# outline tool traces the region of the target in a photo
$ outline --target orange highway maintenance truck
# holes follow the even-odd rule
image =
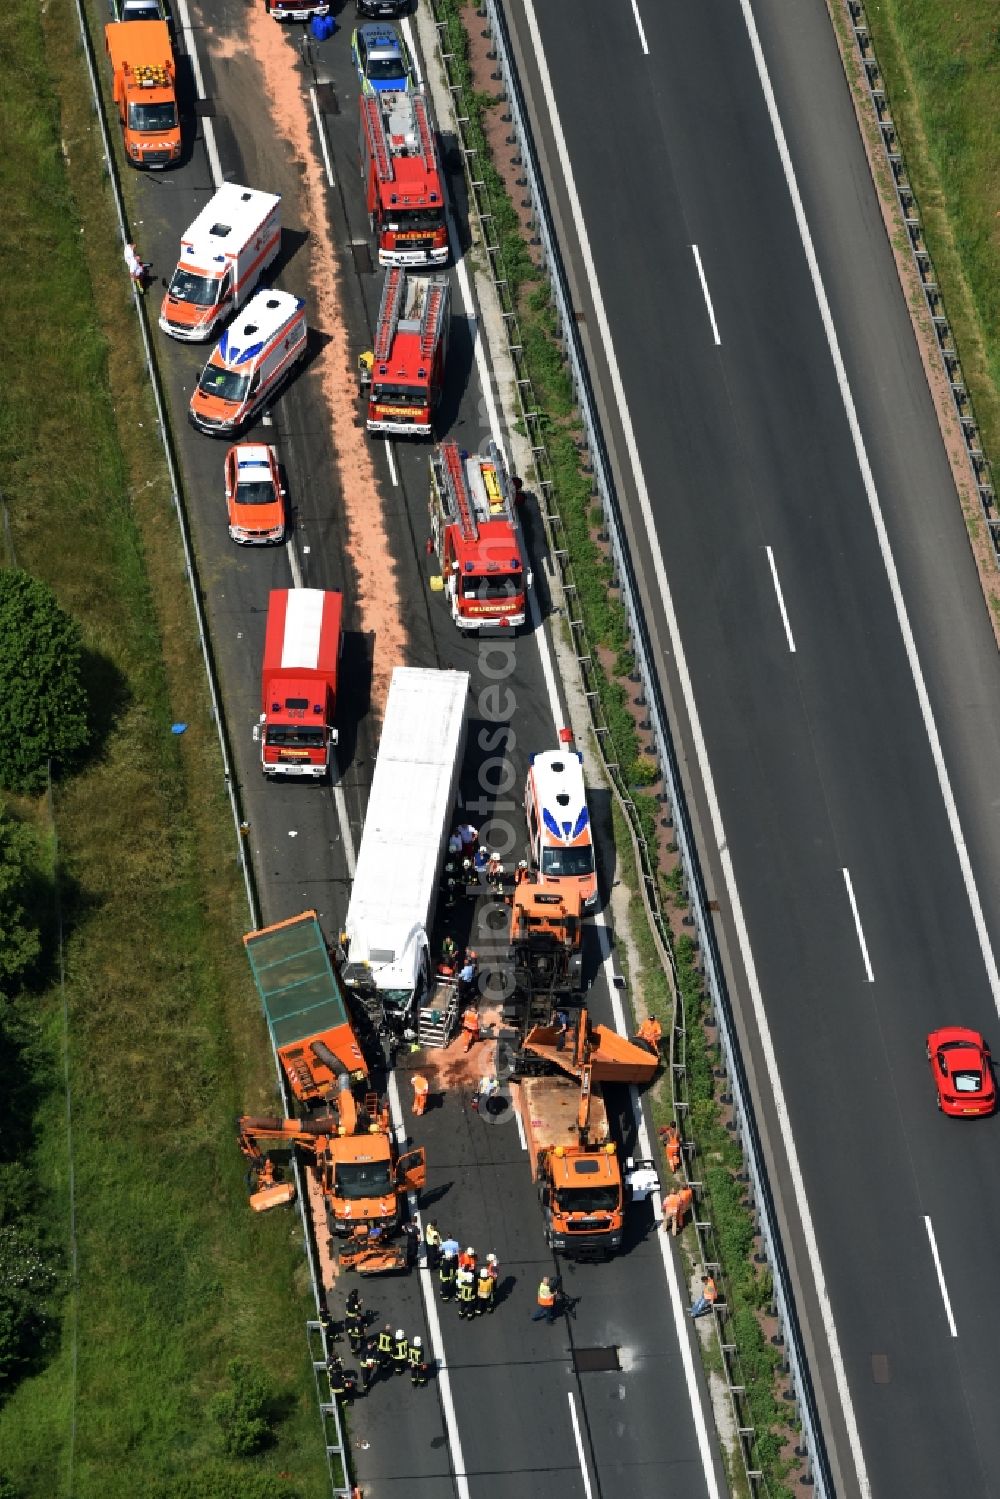
[[[176,70],[169,30],[165,20],[110,22],[105,28],[106,47],[113,73],[113,95],[123,132],[126,157],[134,166],[151,169],[161,169],[178,160],[181,154],[181,135],[175,86]]]
[[[523,1124],[549,1246],[569,1258],[600,1259],[616,1253],[622,1247],[626,1194],[620,1155],[602,1088],[604,1084],[646,1084],[655,1076],[659,1061],[647,1049],[629,1042],[604,1026],[592,1026],[586,1009],[581,1007],[561,1049],[556,1027],[535,1024],[517,1045],[516,1033],[500,1031],[499,1050],[513,1056],[516,1081],[511,1088]]]
[[[367,431],[406,436],[432,436],[433,416],[442,392],[449,325],[449,283],[444,277],[413,277],[395,265],[386,274],[378,316],[374,349],[358,360],[362,389],[367,391]]]
[[[334,1103],[346,1085],[353,1090],[368,1090],[369,1071],[341,983],[332,963],[316,911],[308,910],[295,917],[243,936],[244,944],[269,1031],[273,1049],[297,1103],[305,1109]]]
[[[370,223],[377,239],[379,264],[423,266],[444,264],[449,256],[447,225],[442,175],[427,101],[422,93],[391,90],[361,97],[360,159]]]
[[[460,630],[513,629],[525,624],[526,596],[531,576],[526,573],[514,505],[514,490],[496,446],[491,440],[485,456],[463,452],[454,441],[443,443],[430,459],[430,518],[432,542],[441,568],[441,584],[450,605],[453,620]]]

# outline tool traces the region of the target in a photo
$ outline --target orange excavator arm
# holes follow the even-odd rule
[[[578,1103],[577,1124],[580,1145],[586,1147],[589,1143],[589,1135],[592,1089],[592,1073],[589,1065],[583,1065],[580,1076],[580,1090]]]
[[[305,1120],[242,1116],[238,1125],[238,1144],[241,1151],[249,1160],[258,1161],[262,1158],[261,1142],[265,1142],[291,1146],[295,1145],[315,1153],[319,1142],[336,1132],[336,1121],[329,1118],[314,1120]]]

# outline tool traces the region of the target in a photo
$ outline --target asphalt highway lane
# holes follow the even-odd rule
[[[995,1033],[996,1011],[841,397],[739,6],[639,6],[649,56],[644,55],[631,6],[575,7],[558,1],[534,6],[662,548],[802,1169],[873,1493],[993,1492],[1000,1451],[991,1421],[1000,1308],[980,1252],[998,1228],[986,1174],[998,1124],[963,1131],[936,1117],[922,1046],[927,1029],[951,1019]],[[996,925],[996,663],[957,505],[822,6],[760,6],[793,157],[821,225],[820,253],[909,610],[991,927]],[[664,691],[676,700],[677,688],[600,337],[522,0],[508,0],[550,185],[607,415],[607,429],[663,655]],[[835,1468],[845,1494],[859,1486],[750,1007],[740,1013],[769,1140]],[[738,948],[712,847],[707,848],[709,878],[722,898],[723,946],[735,961]],[[952,1339],[924,1221],[931,1216],[958,1334]],[[780,585],[793,654],[768,560],[768,547]],[[861,932],[848,899],[843,869],[849,869]],[[686,761],[699,811],[698,769]]]
[[[685,1496],[706,1491],[659,1251],[649,1223],[621,1262],[566,1273],[580,1299],[574,1322],[550,1328],[529,1321],[538,1276],[551,1266],[527,1163],[515,1130],[489,1131],[469,1113],[469,1089],[460,1088],[422,1122],[418,1142],[428,1145],[432,1188],[481,1250],[495,1245],[513,1283],[497,1315],[469,1329],[454,1314],[441,1320],[465,1465],[474,1499],[519,1493],[536,1480],[554,1495],[615,1494],[625,1477],[635,1494],[661,1493],[664,1473],[681,1474]],[[198,565],[266,923],[313,907],[329,936],[340,929],[349,896],[350,845],[358,847],[376,747],[368,702],[372,661],[380,643],[359,632],[355,577],[346,550],[335,454],[314,370],[299,372],[251,438],[275,443],[286,475],[298,574],[306,585],[344,590],[346,635],[340,691],[339,776],[346,800],[350,836],[346,840],[329,787],[263,782],[251,730],[259,710],[259,671],[269,588],[291,586],[297,577],[290,548],[236,549],[226,532],[221,470],[226,446],[193,430],[186,421],[187,398],[211,347],[179,344],[155,333],[188,500]],[[252,60],[242,48],[245,8],[225,0],[203,17],[195,7],[192,15],[223,175],[283,194],[284,247],[273,280],[308,300],[309,288],[299,203],[301,172],[267,122]],[[476,641],[460,637],[428,583],[433,561],[425,555],[427,446],[395,444],[393,471],[382,443],[375,445],[394,560],[406,609],[411,664],[469,669],[474,699],[462,793],[473,810],[482,796],[481,763],[491,751],[479,736],[498,728],[480,717],[489,668]],[[367,1495],[428,1496],[458,1492],[441,1388],[411,1390],[408,1378],[390,1378],[358,1404],[350,1419],[355,1466]],[[337,184],[327,200],[351,339],[359,352],[370,344],[381,276],[357,270],[350,245],[369,236],[357,168],[355,95],[345,18],[337,36],[310,51],[304,68],[290,42],[287,61],[303,81],[329,84],[321,116]],[[201,133],[182,169],[159,177],[136,177],[137,236],[157,276],[170,277],[182,233],[214,188]],[[519,802],[529,752],[554,742],[553,712],[535,641],[517,640],[511,684],[515,705],[505,749],[513,772],[509,809],[492,810],[522,833]],[[444,412],[450,435],[472,448],[487,435],[484,398],[476,383],[471,334],[456,293]],[[417,1276],[362,1284],[376,1328],[386,1321],[428,1339]],[[621,1373],[578,1374],[571,1349],[607,1344],[621,1350]],[[597,1019],[612,1022],[611,1001],[595,954],[591,1006]],[[541,569],[540,531],[529,507],[524,524],[536,576]],[[451,187],[461,208],[461,185],[452,173]],[[152,311],[162,293],[158,286],[148,291]]]

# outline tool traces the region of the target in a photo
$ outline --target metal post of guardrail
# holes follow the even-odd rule
[[[256,927],[262,923],[255,879],[245,835],[247,826],[239,803],[236,778],[229,750],[229,741],[201,594],[181,481],[173,448],[167,411],[144,306],[137,290],[133,288],[133,298],[144,349],[145,364],[155,403],[159,433],[170,480],[172,501],[179,528],[213,717],[216,724],[227,791],[236,834],[237,858],[242,870],[251,922]],[[76,0],[76,12],[109,181],[123,249],[130,241],[126,209],[98,79],[95,53],[82,0]],[[350,1499],[351,1487],[347,1453],[337,1404],[323,1403],[317,1375],[317,1394],[320,1404],[333,1499]],[[320,1276],[306,1216],[306,1197],[299,1163],[295,1159],[294,1168],[298,1203],[315,1307],[321,1311]],[[292,1103],[276,1053],[272,1053],[278,1087],[286,1112],[291,1112]],[[307,1339],[312,1324],[307,1322]]]
[[[556,310],[593,470],[595,488],[605,519],[612,560],[629,629],[643,695],[648,705],[653,740],[666,783],[676,846],[690,894],[692,919],[710,1004],[718,1020],[720,1047],[727,1075],[733,1079],[733,1114],[761,1210],[761,1237],[773,1277],[778,1318],[785,1333],[792,1387],[800,1407],[804,1440],[819,1495],[828,1493],[826,1457],[762,1152],[739,1051],[683,789],[624,532],[620,510],[545,189],[510,44],[505,17],[496,0],[483,0],[482,13],[486,15],[519,152],[541,260],[550,276]],[[529,412],[531,383],[518,359],[517,319],[496,246],[490,244],[483,226],[492,213],[483,178],[475,176],[470,158],[476,155],[458,124],[472,206],[504,312],[514,313],[505,323],[509,341],[517,341],[514,357],[517,399],[523,417]],[[640,882],[646,908],[667,970],[671,967],[666,930],[644,843],[638,836],[638,815],[615,764],[606,760],[609,779],[626,814],[639,867],[651,877]],[[564,575],[571,575],[571,563],[552,535],[558,518],[542,508],[551,553]],[[676,1035],[671,1037],[672,1058],[684,1066],[683,1006],[675,1004]],[[541,493],[547,494],[546,451],[543,439],[533,446]],[[590,658],[584,630],[579,625],[571,631],[585,673]],[[448,57],[442,59],[453,98],[463,92],[449,75]],[[679,1111],[687,1107],[679,1089],[676,1102]],[[600,694],[588,692],[588,702],[594,707]]]

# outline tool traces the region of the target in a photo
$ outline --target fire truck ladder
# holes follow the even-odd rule
[[[377,175],[380,181],[389,183],[393,178],[393,172],[385,126],[378,98],[369,96],[362,99],[362,106],[367,124],[368,139],[371,143],[375,159]]]
[[[425,167],[429,170],[435,166],[435,158],[433,136],[430,125],[426,101],[421,95],[414,95],[411,100],[414,118],[420,140],[421,152]]]
[[[401,267],[395,266],[388,271],[383,291],[380,308],[374,353],[375,362],[383,363],[388,359],[392,345],[392,341],[405,291],[405,275]]]
[[[454,509],[458,516],[463,540],[474,543],[478,538],[478,528],[470,503],[460,451],[456,443],[448,442],[442,446],[443,467],[446,483],[452,499]]]
[[[428,284],[421,323],[420,344],[420,353],[425,360],[431,360],[437,343],[447,290],[447,283],[436,281]]]

